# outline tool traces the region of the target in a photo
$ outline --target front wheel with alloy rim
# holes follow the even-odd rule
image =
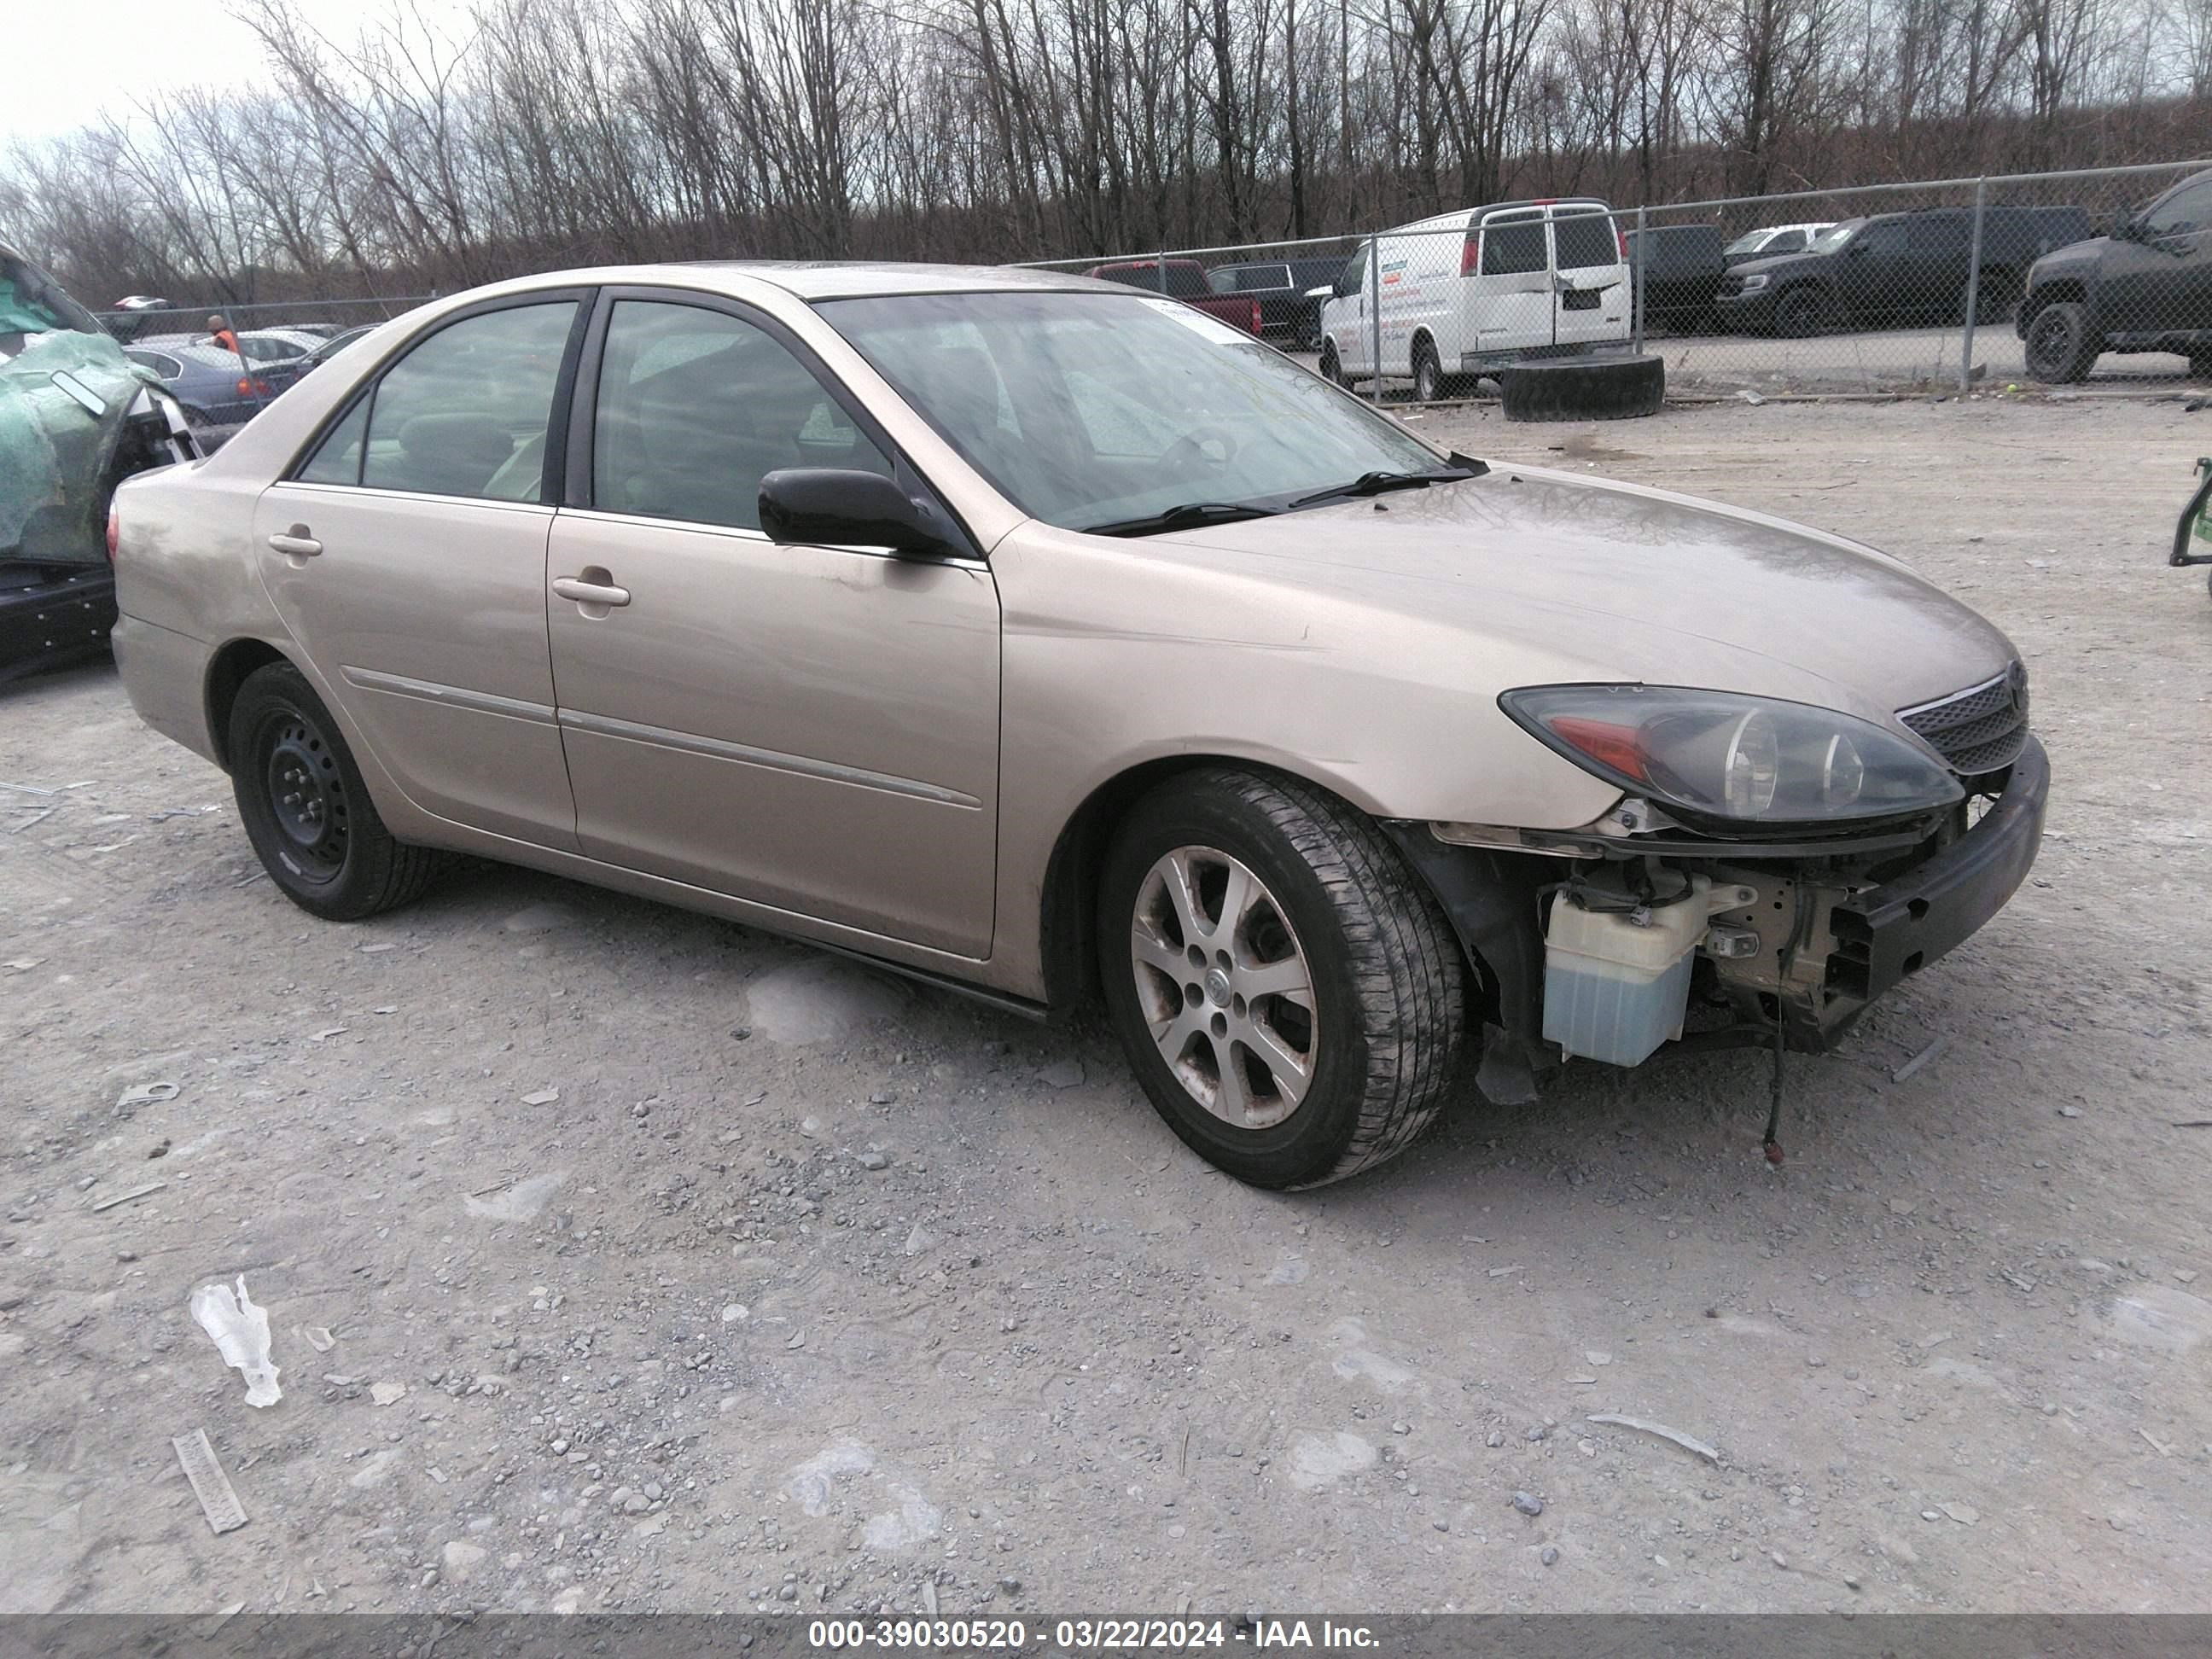
[[[1121,824],[1107,856],[1099,888],[1099,962],[1109,1015],[1149,1098],[1177,1135],[1209,1161],[1249,1183],[1278,1188],[1315,1185],[1344,1177],[1401,1152],[1437,1114],[1452,1076],[1464,1029],[1462,963],[1448,923],[1400,852],[1352,807],[1303,783],[1268,775],[1213,767],[1182,775],[1139,802]]]
[[[2031,377],[2044,383],[2072,384],[2086,378],[2101,350],[2102,342],[2091,334],[2086,307],[2075,302],[2062,301],[2042,306],[2029,323],[2025,339],[2026,366]]]
[[[1779,297],[1775,309],[1775,332],[1784,338],[1808,338],[1832,331],[1837,325],[1837,307],[1826,289],[1809,284],[1789,289]]]
[[[266,872],[276,886],[301,908],[330,921],[358,921],[412,900],[426,888],[445,861],[443,854],[398,842],[385,827],[331,715],[298,671],[288,663],[271,663],[250,674],[240,687],[229,716],[228,752],[241,820]]]

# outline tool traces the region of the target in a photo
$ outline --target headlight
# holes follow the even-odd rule
[[[1525,688],[1504,694],[1499,704],[1525,730],[1585,769],[1694,817],[1741,823],[1806,824],[1896,816],[1946,807],[1963,798],[1962,787],[1937,758],[1908,738],[1854,716],[1797,703],[1723,692],[1654,686],[1588,684]]]
[[[1766,274],[1754,274],[1741,277],[1741,289],[1744,292],[1750,292],[1763,289],[1768,284],[1769,277]]]

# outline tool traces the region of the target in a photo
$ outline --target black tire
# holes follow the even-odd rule
[[[1344,371],[1334,343],[1325,338],[1322,345],[1319,363],[1319,371],[1322,377],[1344,388],[1350,389],[1353,384],[1352,378]]]
[[[1630,357],[1583,357],[1543,359],[1512,365],[1498,372],[1503,412],[1509,421],[1534,422],[1626,419],[1656,414],[1665,402],[1664,361],[1655,355]]]
[[[1825,289],[1814,284],[1803,284],[1785,291],[1778,298],[1773,316],[1773,331],[1779,337],[1804,338],[1836,331],[1841,322],[1833,296]]]
[[[288,663],[271,663],[252,672],[241,685],[230,713],[228,750],[240,815],[256,852],[274,884],[303,909],[325,920],[348,921],[364,919],[418,898],[448,861],[446,854],[397,842],[385,827],[333,718],[298,671]]]
[[[1446,394],[1446,381],[1434,346],[1426,336],[1420,336],[1414,342],[1411,364],[1414,400],[1421,404],[1440,402]]]
[[[1138,802],[1120,826],[1106,860],[1098,891],[1100,963],[1108,1013],[1148,1097],[1176,1134],[1203,1158],[1240,1180],[1267,1188],[1309,1187],[1341,1179],[1402,1152],[1437,1116],[1453,1075],[1464,1034],[1463,963],[1449,924],[1404,857],[1359,812],[1295,779],[1213,767],[1181,776]],[[1277,1122],[1252,1128],[1216,1115],[1184,1083],[1152,1034],[1131,945],[1154,870],[1164,860],[1193,850],[1240,862],[1264,889],[1267,906],[1250,914],[1279,920],[1308,971],[1310,1010],[1271,1011],[1304,1030],[1311,1070],[1299,1098]],[[1196,1064],[1248,1066],[1236,1048],[1195,1032],[1185,1053]],[[1208,977],[1198,998],[1170,1006],[1227,1009]],[[1182,995],[1164,973],[1150,983]]]
[[[2027,370],[2031,378],[2047,384],[2072,384],[2085,379],[2102,350],[2102,340],[2091,331],[2087,307],[2077,302],[2062,301],[2043,306],[2028,322],[2024,343]]]

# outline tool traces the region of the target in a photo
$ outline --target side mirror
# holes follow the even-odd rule
[[[761,527],[775,543],[886,548],[896,553],[921,557],[951,556],[964,551],[950,542],[933,518],[894,481],[878,473],[848,469],[793,468],[772,471],[761,480],[758,502]]]

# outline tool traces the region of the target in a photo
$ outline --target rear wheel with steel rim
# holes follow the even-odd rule
[[[1413,367],[1415,400],[1425,404],[1440,401],[1445,393],[1444,377],[1434,347],[1425,336],[1415,343]]]
[[[1462,960],[1449,927],[1424,886],[1376,827],[1343,802],[1291,778],[1210,767],[1177,777],[1131,809],[1109,851],[1099,889],[1099,962],[1109,1012],[1147,1096],[1176,1133],[1209,1161],[1249,1182],[1274,1188],[1340,1179],[1401,1152],[1437,1115],[1451,1078],[1463,1030]]]
[[[240,817],[262,864],[276,885],[301,907],[328,920],[358,921],[418,896],[445,863],[445,854],[398,842],[384,825],[333,718],[301,673],[288,663],[273,663],[255,671],[242,683],[229,714],[228,754]]]

